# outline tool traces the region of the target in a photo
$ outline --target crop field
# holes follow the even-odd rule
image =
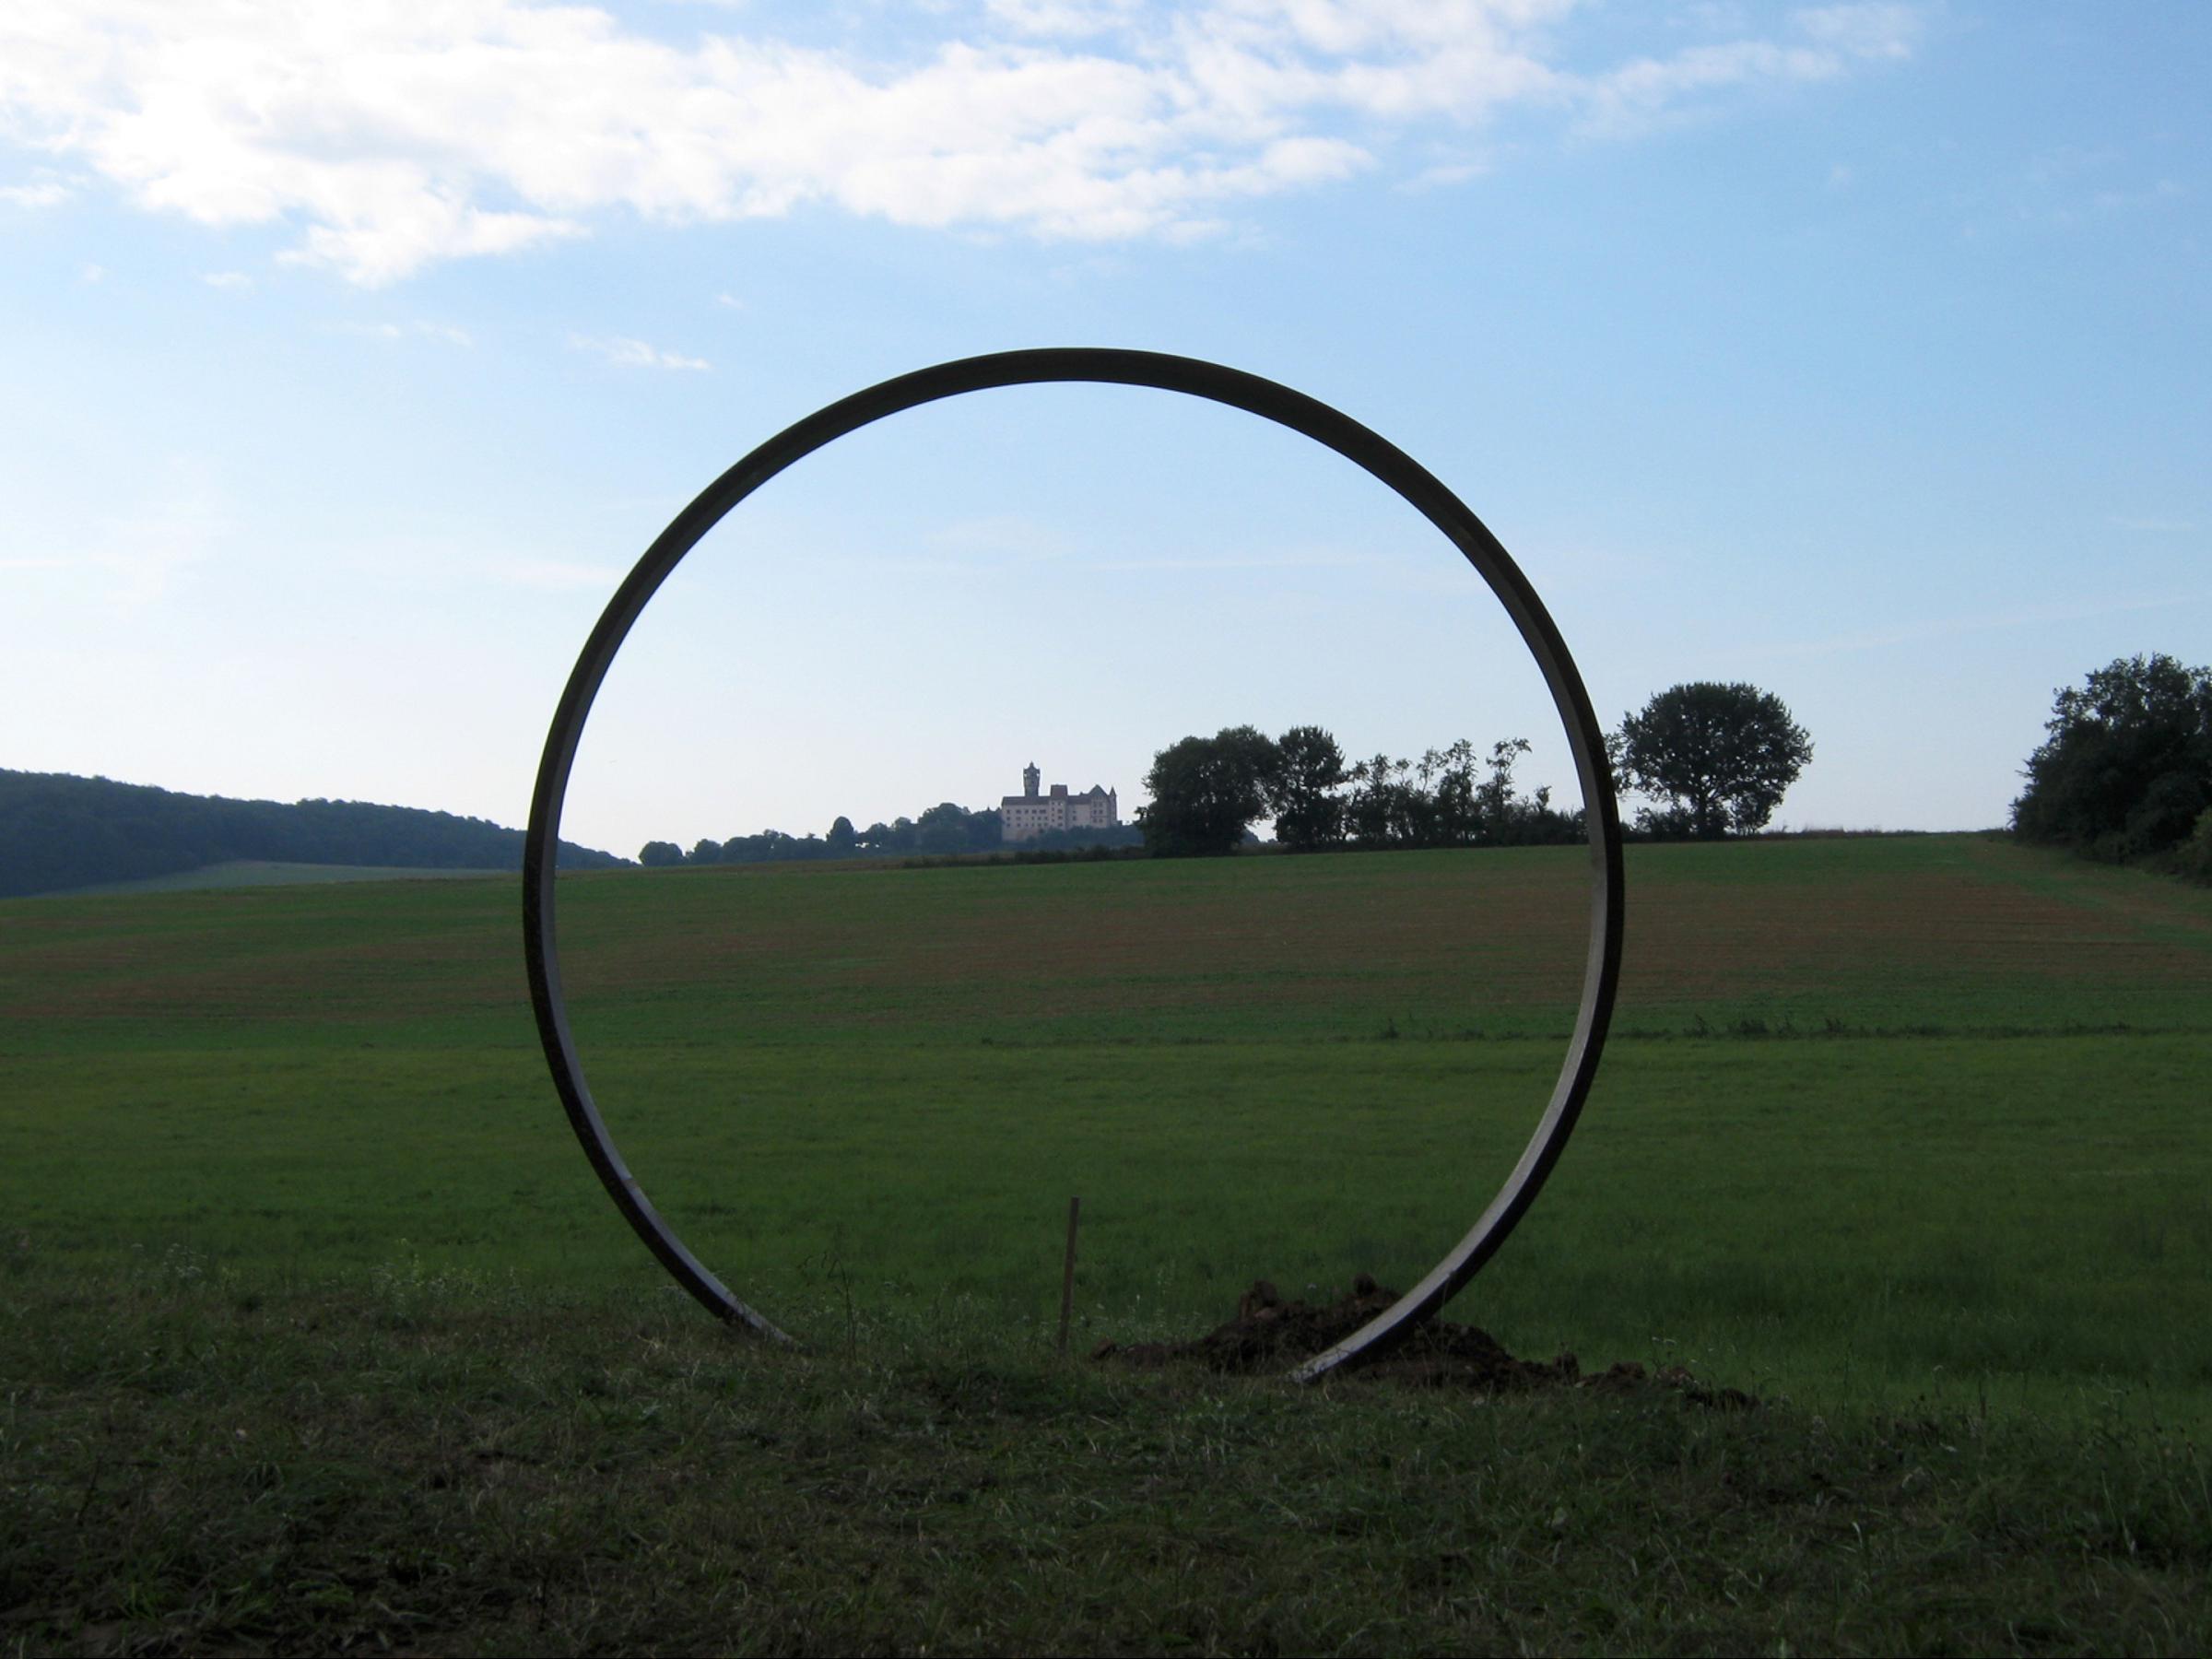
[[[40,1513],[93,1527],[104,1480],[150,1531],[53,1596],[53,1547],[10,1533],[0,1624],[23,1647],[454,1645],[1309,1646],[2187,1648],[2206,1638],[2204,1428],[2212,1422],[2212,893],[1963,835],[1632,848],[1627,977],[1599,1084],[1571,1147],[1528,1221],[1450,1311],[1521,1353],[1677,1366],[1769,1402],[1751,1427],[1642,1405],[1602,1433],[1583,1396],[1482,1417],[1465,1401],[1412,1398],[1323,1431],[1315,1417],[1348,1389],[1124,1377],[1052,1360],[1068,1197],[1082,1196],[1077,1344],[1195,1335],[1256,1278],[1332,1298],[1359,1271],[1407,1284],[1469,1226],[1532,1128],[1561,1061],[1586,938],[1583,856],[1552,850],[928,868],[768,866],[564,876],[561,941],[585,1068],[634,1171],[709,1266],[806,1343],[797,1357],[747,1347],[672,1291],[606,1201],[558,1111],[527,1009],[512,879],[234,888],[0,902],[0,1068],[7,1478]],[[285,1425],[296,1458],[323,1370],[358,1430],[345,1490],[444,1444],[477,1491],[523,1440],[541,1486],[561,1465],[637,1474],[677,1442],[815,1540],[821,1559],[874,1548],[877,1465],[844,1445],[973,1431],[1022,1468],[1015,1508],[1071,1479],[1088,1432],[1127,1607],[1114,1616],[1077,1594],[1088,1560],[1058,1510],[965,1545],[1076,1596],[994,1624],[1004,1594],[901,1556],[929,1594],[876,1584],[810,1622],[688,1623],[539,1580],[535,1624],[518,1567],[485,1606],[411,1627],[403,1573],[332,1566],[291,1534],[222,1546],[147,1495],[171,1463],[226,1451],[224,1400],[258,1400],[238,1442]],[[1509,1454],[1547,1458],[1505,1563],[1409,1465],[1375,1477],[1413,1506],[1386,1562],[1329,1590],[1328,1527],[1276,1559],[1264,1518],[1312,1499],[1305,1477],[1386,1422],[1456,1447],[1495,1483]],[[1805,1470],[1883,1463],[1913,1432],[1947,1449],[1896,1463],[1895,1555],[1845,1559],[1801,1527],[1771,1595],[1698,1571],[1664,1594],[1631,1544],[1684,1525],[1730,1535],[1727,1459],[1777,1459],[1793,1516],[1828,1515]],[[1598,1477],[1589,1457],[1705,1468],[1712,1515],[1641,1516],[1564,1602],[1556,1545]],[[2006,1538],[2046,1499],[2051,1535],[1985,1559],[1960,1542],[1976,1501]],[[1285,1445],[1258,1488],[1201,1498],[1203,1465]],[[716,1438],[735,1398],[806,1452],[785,1461]],[[937,1463],[905,1510],[935,1515],[984,1477]],[[1189,1475],[1157,1532],[1142,1535],[1141,1465]],[[260,1456],[221,1475],[299,1496],[295,1464]],[[592,1551],[570,1488],[544,1548]],[[1418,1580],[1457,1553],[1491,1599]],[[298,1582],[227,1579],[229,1559],[291,1561]],[[1209,1559],[1257,1602],[1221,1624]],[[384,1390],[453,1415],[403,1434]],[[1913,1551],[1948,1563],[1909,1594]],[[702,1497],[629,1483],[678,1512]]]
[[[860,1318],[972,1297],[1016,1328],[1055,1315],[1066,1199],[1085,1199],[1079,1287],[1087,1331],[1151,1336],[1218,1315],[1253,1278],[1332,1287],[1359,1270],[1406,1284],[1464,1231],[1525,1140],[1560,1063],[1586,937],[1579,853],[1540,851],[940,869],[755,868],[565,877],[562,940],[586,1068],[636,1173],[708,1263],[774,1316],[830,1301]],[[2212,896],[1966,836],[1637,849],[1627,972],[1614,1041],[1583,1126],[1532,1219],[1457,1308],[1517,1347],[1678,1355],[1738,1384],[1903,1396],[1954,1386],[2079,1400],[2136,1387],[2194,1417],[2212,1404],[2212,1342],[2183,1318],[2212,1252]],[[82,1257],[177,1247],[240,1270],[304,1274],[406,1263],[659,1294],[656,1269],[613,1217],[557,1111],[525,1005],[510,881],[16,903],[0,935],[0,1006],[13,1114],[8,1211],[40,1248]]]
[[[415,879],[463,879],[496,876],[497,870],[458,870],[385,866],[316,865],[259,860],[234,860],[166,875],[102,884],[71,890],[68,897],[179,891],[242,887],[312,885],[364,881],[383,882]]]

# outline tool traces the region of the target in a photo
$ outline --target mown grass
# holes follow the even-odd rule
[[[1580,865],[1557,852],[926,870],[755,869],[565,878],[562,923],[586,1064],[634,1168],[710,1263],[810,1344],[800,1355],[747,1347],[668,1290],[599,1194],[553,1102],[526,1011],[510,882],[303,888],[0,903],[5,1477],[0,1639],[18,1652],[290,1648],[1483,1648],[2182,1651],[2205,1640],[2206,1337],[2212,895],[1968,836],[1633,849],[1629,969],[1618,1031],[1583,1128],[1532,1218],[1453,1310],[1524,1353],[1677,1363],[1769,1402],[1746,1420],[1698,1412],[1670,1395],[1479,1401],[1184,1376],[1107,1376],[1050,1357],[1066,1196],[1084,1195],[1079,1340],[1192,1334],[1256,1276],[1332,1291],[1362,1268],[1403,1284],[1464,1230],[1525,1135],[1558,1065],[1581,948]]]

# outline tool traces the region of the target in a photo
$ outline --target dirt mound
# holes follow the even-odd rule
[[[1648,1368],[1630,1360],[1585,1376],[1571,1352],[1545,1362],[1518,1359],[1478,1327],[1431,1318],[1383,1355],[1346,1373],[1364,1379],[1492,1393],[1572,1386],[1622,1393],[1658,1385],[1674,1390],[1693,1403],[1726,1409],[1748,1409],[1758,1402],[1736,1389],[1710,1389],[1679,1367]],[[1260,1279],[1240,1298],[1236,1316],[1203,1336],[1183,1343],[1100,1344],[1092,1359],[1148,1368],[1192,1360],[1226,1373],[1284,1371],[1337,1344],[1398,1300],[1398,1294],[1362,1273],[1344,1299],[1323,1306],[1282,1298],[1273,1283]]]

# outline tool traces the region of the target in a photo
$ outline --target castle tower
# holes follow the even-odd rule
[[[1040,794],[1041,771],[1033,761],[1023,769],[1022,774],[1025,798],[1036,798]]]

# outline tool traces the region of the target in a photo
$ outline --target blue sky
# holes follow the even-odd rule
[[[546,722],[578,647],[621,572],[689,496],[764,436],[845,392],[934,360],[1014,347],[1090,343],[1189,352],[1289,382],[1370,423],[1441,476],[1496,531],[1546,596],[1607,721],[1677,680],[1746,678],[1780,694],[1814,735],[1816,759],[1778,815],[1787,824],[1964,828],[2000,822],[2056,686],[2138,650],[2212,659],[2211,8],[2197,5],[1578,5],[1563,0],[1223,0],[1172,8],[1130,3],[321,6],[34,0],[0,15],[0,762],[241,795],[389,800],[521,822]],[[568,832],[611,848],[991,802],[1033,758],[1053,780],[1118,786],[1127,810],[1156,747],[1229,723],[1328,724],[1355,754],[1525,734],[1538,746],[1524,781],[1572,784],[1539,682],[1487,594],[1406,510],[1331,457],[1241,417],[1128,390],[1051,388],[975,397],[861,434],[779,479],[706,542],[653,607],[602,696],[569,804]]]

